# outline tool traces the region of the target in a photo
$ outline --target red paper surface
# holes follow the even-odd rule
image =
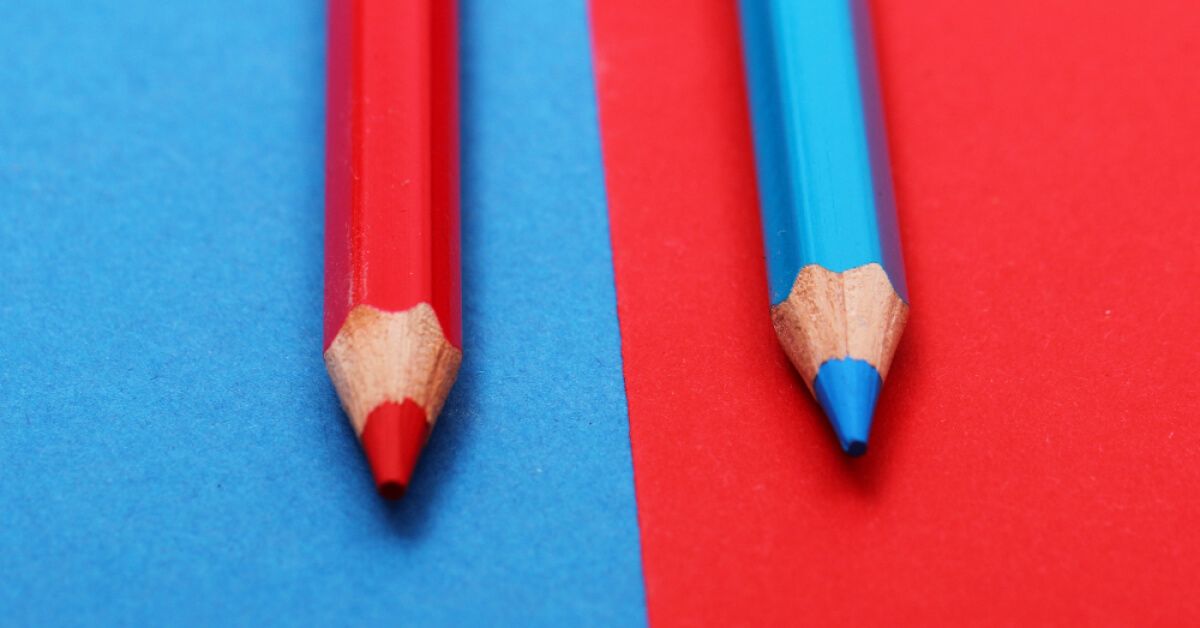
[[[1197,435],[1200,343],[1200,2],[1180,0],[1093,2],[915,0],[873,3],[912,305],[910,324],[880,402],[869,455],[853,462],[839,453],[833,435],[777,345],[770,325],[734,2],[594,0],[592,12],[618,296],[649,609],[654,624],[1022,622],[1079,619],[1111,624],[1200,623],[1196,578],[1200,570],[1200,439]]]

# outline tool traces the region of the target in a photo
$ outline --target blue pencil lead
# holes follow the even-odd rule
[[[875,406],[882,382],[877,370],[866,361],[848,358],[827,361],[820,368],[813,384],[814,391],[837,435],[844,451],[853,457],[865,454]]]

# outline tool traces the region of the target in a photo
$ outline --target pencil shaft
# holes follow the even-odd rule
[[[772,305],[786,299],[800,270],[811,263],[837,273],[873,262],[882,265],[899,296],[908,300],[896,226],[894,200],[867,7],[864,0],[741,0],[742,29],[754,129],[756,159]]]
[[[431,305],[450,343],[461,346],[459,251],[459,218],[457,54],[455,2],[440,0],[330,0],[327,101],[326,276],[325,347],[329,347],[353,306],[368,305],[384,311],[403,311],[423,302]]]

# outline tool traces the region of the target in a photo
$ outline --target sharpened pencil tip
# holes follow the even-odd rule
[[[860,456],[865,454],[875,406],[882,383],[878,371],[868,363],[862,360],[848,358],[828,361],[821,366],[813,383],[814,391],[837,435],[843,450],[850,456]]]
[[[867,443],[863,441],[852,441],[846,446],[845,451],[850,457],[858,457],[864,455],[867,451]]]
[[[396,500],[402,497],[406,490],[406,485],[397,481],[384,481],[377,484],[377,490],[380,496],[388,500]]]
[[[361,438],[380,496],[386,499],[398,499],[404,495],[429,431],[424,411],[410,399],[401,404],[389,402],[380,405],[368,415]]]

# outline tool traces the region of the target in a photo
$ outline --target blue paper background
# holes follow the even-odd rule
[[[334,397],[321,361],[324,9],[322,1],[37,0],[0,2],[0,522],[0,618],[18,623],[363,623],[644,623],[644,598],[585,7],[582,0],[463,1],[465,364],[408,496],[396,507],[374,497],[364,461]]]

